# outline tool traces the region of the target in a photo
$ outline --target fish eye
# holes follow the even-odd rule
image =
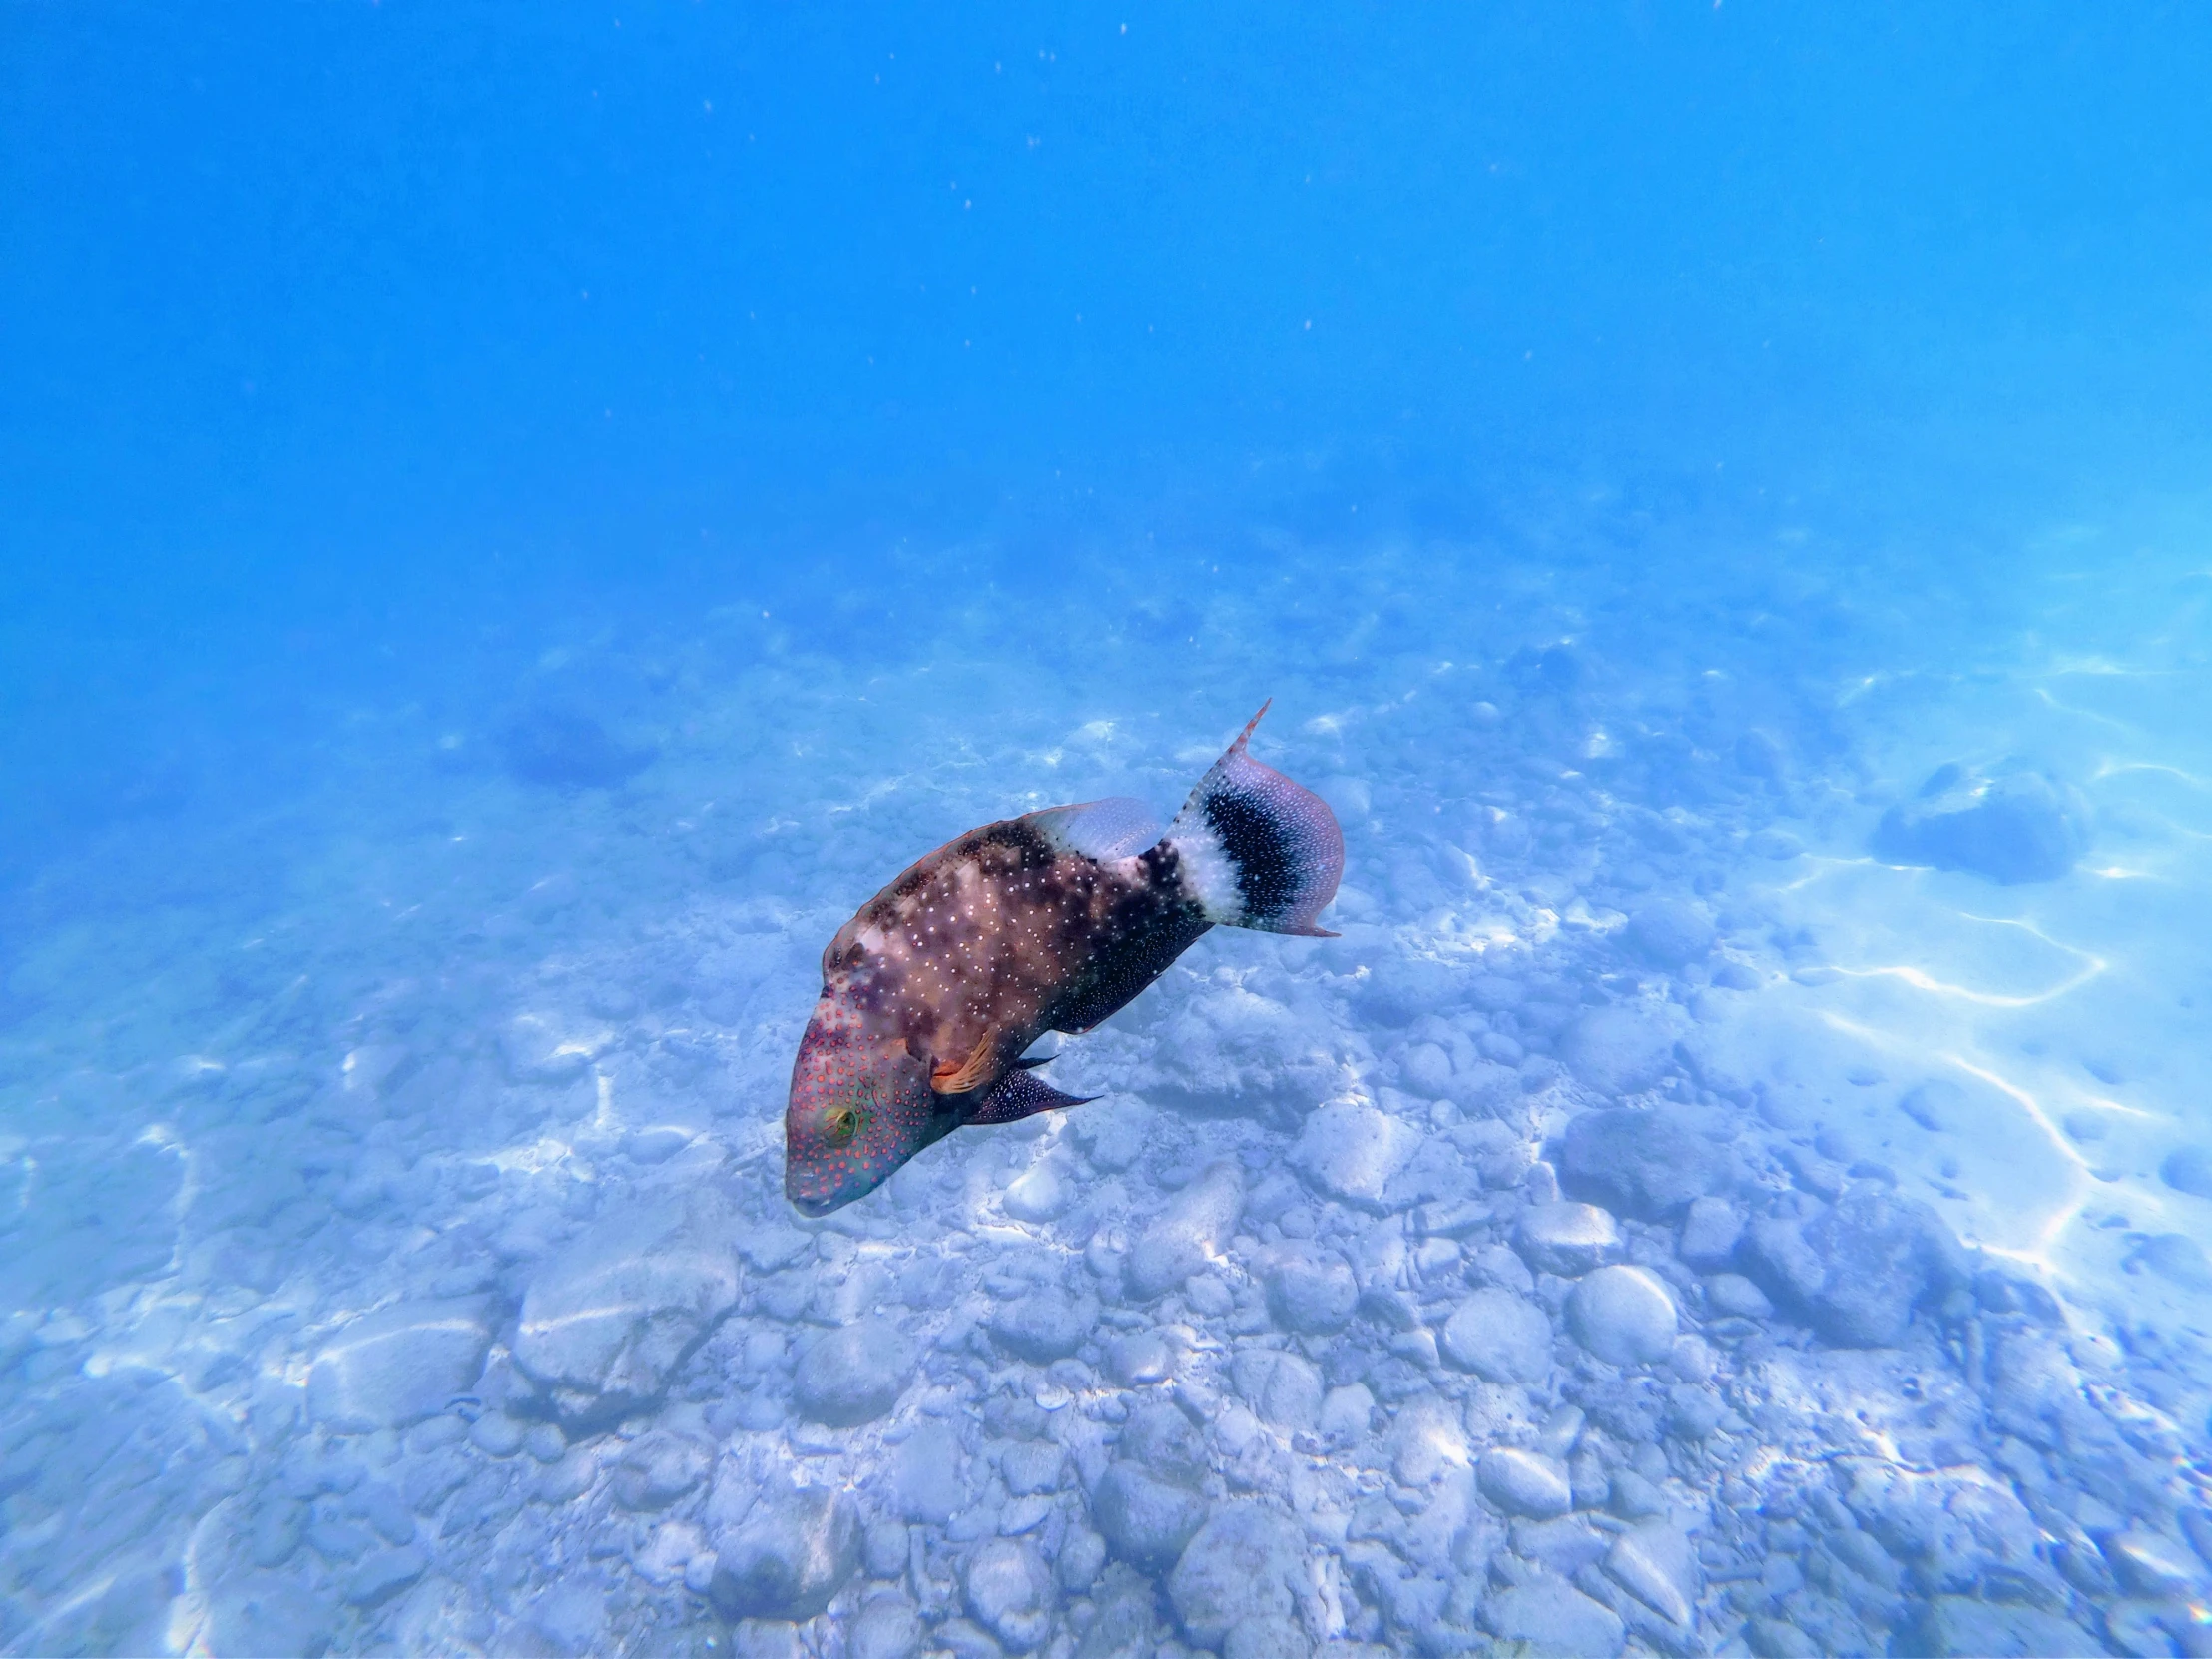
[[[830,1145],[839,1146],[848,1144],[856,1135],[859,1124],[859,1112],[849,1107],[834,1109],[826,1116],[825,1138]]]

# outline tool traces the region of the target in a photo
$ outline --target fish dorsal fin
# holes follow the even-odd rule
[[[930,1088],[937,1094],[964,1094],[978,1086],[990,1069],[996,1050],[996,1034],[986,1033],[969,1054],[962,1058],[938,1060],[931,1066]]]
[[[1202,779],[1169,829],[1165,844],[1177,854],[1178,878],[1209,921],[1259,930],[1311,936],[1335,936],[1315,925],[1316,917],[1335,895],[1343,870],[1343,834],[1331,809],[1316,795],[1248,755],[1248,740],[1268,706],[1264,707]]]
[[[1143,801],[1125,797],[1110,797],[1088,803],[1058,807],[1027,815],[1027,819],[1056,849],[1078,853],[1101,862],[1136,856],[1158,843],[1163,830],[1151,808]]]

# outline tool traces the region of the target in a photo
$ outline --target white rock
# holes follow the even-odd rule
[[[1482,1455],[1478,1468],[1478,1481],[1483,1494],[1510,1512],[1541,1519],[1566,1514],[1573,1506],[1572,1490],[1566,1467],[1556,1459],[1518,1447],[1494,1447]]]
[[[1373,1392],[1363,1383],[1351,1383],[1330,1390],[1324,1399],[1317,1426],[1320,1433],[1332,1440],[1347,1441],[1365,1435],[1372,1424],[1376,1403]]]
[[[317,1354],[307,1380],[307,1405],[310,1418],[328,1429],[347,1434],[403,1426],[442,1411],[453,1396],[471,1389],[481,1370],[492,1336],[491,1305],[484,1297],[402,1303],[355,1319],[330,1337]]]
[[[967,1562],[962,1581],[968,1610],[1007,1650],[1021,1654],[1038,1646],[1051,1631],[1057,1607],[1057,1588],[1049,1570],[1028,1541],[997,1537],[981,1544]]]
[[[1647,1270],[1629,1265],[1601,1268],[1578,1284],[1569,1300],[1570,1321],[1581,1344],[1600,1359],[1622,1366],[1652,1363],[1670,1356],[1678,1329],[1677,1309],[1665,1284]]]
[[[1392,1471],[1401,1485],[1413,1488],[1426,1486],[1453,1468],[1465,1469],[1471,1460],[1464,1428],[1447,1401],[1429,1394],[1408,1402],[1400,1412],[1393,1435]]]
[[[859,1565],[858,1518],[850,1495],[814,1486],[765,1492],[739,1527],[720,1545],[711,1595],[728,1617],[802,1621],[819,1614]]]
[[[1241,1166],[1230,1159],[1215,1163],[1179,1192],[1133,1244],[1124,1269],[1129,1290],[1140,1300],[1150,1300],[1178,1287],[1224,1250],[1244,1209],[1244,1184]]]
[[[1261,1419],[1288,1432],[1314,1429],[1319,1419],[1323,1394],[1321,1374],[1311,1363],[1296,1355],[1265,1349],[1247,1349],[1238,1353],[1231,1367],[1232,1379],[1240,1394],[1251,1404]]]
[[[1693,1618],[1698,1585],[1697,1564],[1689,1538],[1670,1522],[1654,1520],[1618,1535],[1603,1561],[1605,1571],[1640,1600],[1674,1624],[1686,1628]]]
[[[1559,1052],[1581,1082],[1602,1095],[1612,1096],[1649,1089],[1667,1073],[1674,1037],[1669,1029],[1627,1007],[1606,1007],[1587,1012],[1563,1035]]]
[[[718,1206],[702,1198],[677,1216],[647,1204],[619,1212],[593,1227],[537,1272],[525,1293],[514,1345],[515,1364],[570,1416],[621,1414],[662,1394],[671,1371],[736,1303],[740,1269],[733,1246],[734,1224]]]
[[[1538,1304],[1492,1286],[1475,1291],[1443,1325],[1438,1345],[1449,1363],[1493,1382],[1536,1382],[1550,1374],[1553,1334],[1548,1316]]]
[[[793,1397],[801,1412],[811,1420],[836,1426],[850,1426],[869,1421],[889,1411],[913,1378],[912,1346],[886,1322],[869,1318],[818,1338],[802,1357],[795,1372]]]
[[[666,1586],[683,1578],[693,1560],[709,1552],[705,1535],[695,1523],[674,1519],[658,1526],[632,1555],[632,1563],[640,1575],[655,1585]]]
[[[1413,1127],[1363,1101],[1341,1101],[1322,1106],[1309,1116],[1291,1153],[1291,1162],[1321,1191],[1342,1201],[1377,1210],[1382,1209],[1385,1187],[1418,1150],[1422,1137]]]
[[[1074,1200],[1075,1193],[1055,1159],[1047,1158],[1038,1162],[1008,1186],[1002,1198],[1002,1206],[1009,1217],[1032,1224],[1043,1223],[1062,1215]]]
[[[560,1083],[578,1076],[611,1044],[611,1034],[603,1029],[574,1027],[551,1014],[525,1013],[511,1020],[501,1033],[501,1051],[509,1076],[519,1082]]]
[[[1254,1503],[1235,1503],[1216,1510],[1186,1545],[1168,1580],[1169,1596],[1190,1639],[1203,1646],[1217,1649],[1234,1628],[1263,1619],[1288,1619],[1297,1609],[1300,1588],[1310,1581],[1305,1537],[1287,1518]]]
[[[1624,1622],[1609,1608],[1557,1578],[1546,1576],[1504,1590],[1484,1603],[1484,1621],[1502,1641],[1526,1643],[1532,1653],[1574,1655],[1578,1659],[1611,1659],[1622,1650],[1626,1635]]]
[[[1334,1334],[1350,1322],[1358,1304],[1360,1287],[1351,1269],[1338,1253],[1307,1246],[1288,1248],[1275,1262],[1268,1276],[1268,1305],[1278,1324],[1287,1331],[1319,1335]]]
[[[1533,1269],[1575,1278],[1618,1256],[1623,1244],[1617,1223],[1611,1213],[1589,1204],[1556,1201],[1537,1204],[1523,1212],[1514,1241]]]

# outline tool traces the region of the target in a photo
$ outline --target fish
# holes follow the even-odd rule
[[[1164,832],[1144,803],[1121,797],[1047,809],[979,827],[921,858],[875,895],[831,938],[822,957],[822,990],[796,1056],[785,1118],[787,1199],[804,1215],[822,1217],[873,1192],[914,1156],[955,1129],[1005,1124],[1084,1103],[1035,1075],[1047,1059],[1025,1053],[1044,1033],[1084,1034],[1125,1007],[1216,924],[1319,939],[1338,936],[1315,923],[1337,892],[1345,861],[1342,829],[1323,799],[1250,756],[1249,743],[1271,699],[1201,779]]]

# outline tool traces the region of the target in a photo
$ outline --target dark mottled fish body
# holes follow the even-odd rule
[[[1325,937],[1313,919],[1334,895],[1342,867],[1342,835],[1326,804],[1246,753],[1256,718],[1201,783],[1163,836],[1139,804],[1116,800],[1052,809],[976,829],[917,862],[859,910],[824,951],[823,992],[798,1054],[787,1116],[787,1193],[798,1208],[820,1215],[861,1196],[924,1147],[960,1126],[1008,1122],[1075,1101],[1034,1077],[1022,1053],[1046,1031],[1085,1032],[1127,1004],[1215,923]]]

